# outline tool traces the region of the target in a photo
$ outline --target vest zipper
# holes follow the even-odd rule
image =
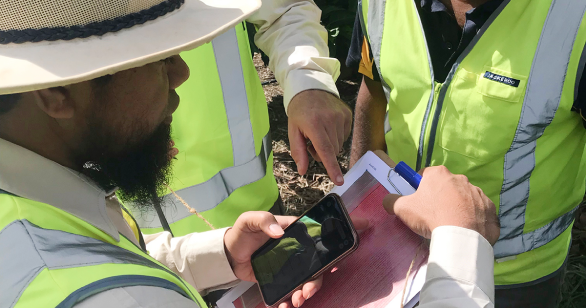
[[[417,13],[416,14],[418,19],[426,50],[430,73],[430,77],[432,89],[431,90],[433,93],[430,94],[430,101],[428,101],[428,105],[423,119],[419,141],[419,147],[417,150],[416,170],[419,171],[422,167],[422,162],[424,162],[424,157],[426,154],[426,137],[428,124],[430,119],[429,115],[434,113],[430,111],[432,111],[437,92],[437,83],[435,82],[434,71],[428,44],[426,36],[421,19],[421,16]],[[418,7],[416,3],[412,2],[416,13],[418,12]]]
[[[457,70],[460,64],[471,51],[491,24],[510,1],[511,0],[505,0],[500,5],[497,10],[494,11],[489,18],[479,30],[473,39],[465,49],[458,57],[452,67],[446,79],[443,83],[436,83],[433,74],[433,68],[431,64],[430,65],[432,73],[432,80],[435,84],[434,102],[433,107],[435,110],[430,114],[433,114],[432,123],[430,129],[427,133],[428,133],[427,143],[424,148],[426,154],[424,167],[430,166],[434,146],[437,132],[437,127],[439,124],[439,120],[443,106],[443,101],[447,93],[446,93]],[[426,40],[426,46],[428,50],[428,60],[430,61],[431,57],[429,55],[429,48]],[[422,26],[422,32],[426,37]],[[429,122],[428,118],[424,119]]]
[[[432,117],[427,116],[427,122],[424,129],[424,141],[421,162],[422,160],[422,164],[417,166],[418,170],[422,168],[430,166],[430,160],[431,156],[430,151],[432,152],[434,150],[429,148],[431,141],[431,133],[433,126],[437,126],[437,123],[434,123],[433,118],[435,118],[437,112],[442,112],[435,109],[438,107],[437,101],[441,90],[444,84],[433,81],[434,85],[432,96],[432,101],[431,110],[429,113]]]

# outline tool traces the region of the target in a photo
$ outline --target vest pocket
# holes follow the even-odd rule
[[[454,77],[443,103],[436,143],[446,151],[443,155],[449,156],[449,152],[454,152],[471,159],[470,163],[481,164],[498,159],[504,155],[508,150],[514,137],[520,115],[524,93],[526,78],[522,76],[487,67],[481,71],[474,72],[468,71],[461,67]],[[434,155],[442,155],[438,153]]]

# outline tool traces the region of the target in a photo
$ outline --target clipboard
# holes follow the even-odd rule
[[[345,185],[335,186],[330,192],[340,195],[348,211],[372,216],[377,222],[361,235],[361,242],[357,251],[337,265],[335,273],[325,274],[323,288],[304,304],[304,308],[327,308],[331,307],[360,308],[400,308],[400,301],[403,287],[407,284],[404,303],[404,308],[411,308],[419,301],[419,293],[424,284],[427,266],[427,254],[422,255],[417,261],[409,280],[405,283],[407,268],[414,256],[420,237],[412,232],[395,217],[388,215],[382,207],[382,198],[389,193],[408,195],[415,192],[414,188],[375,154],[369,151],[360,159],[344,177]],[[217,308],[265,308],[256,285],[249,282],[242,282],[223,296],[217,303]],[[386,236],[381,236],[381,232],[386,232],[385,228],[389,228],[388,242],[384,243]],[[395,251],[400,255],[395,264],[392,258]],[[379,250],[373,240],[383,244]],[[362,288],[367,291],[358,291]]]

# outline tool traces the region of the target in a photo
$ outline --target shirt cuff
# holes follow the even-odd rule
[[[494,302],[494,259],[493,248],[487,240],[476,231],[454,226],[442,226],[434,229],[432,233],[429,259],[426,280],[446,278],[454,280],[466,281],[477,286]]]
[[[340,65],[338,60],[330,58],[314,58],[311,59],[314,65],[321,69],[317,70],[305,68],[300,68],[289,71],[285,80],[281,85],[284,91],[284,95],[283,99],[285,111],[287,112],[289,103],[294,96],[303,91],[312,89],[325,91],[339,97],[339,93],[335,84],[335,80],[338,78],[340,70]],[[327,67],[327,69],[320,68],[322,67]]]
[[[212,290],[224,288],[238,281],[231,268],[224,247],[224,235],[229,228],[197,233],[192,233],[184,236],[172,238],[169,232],[165,232],[149,235],[144,235],[145,241],[150,255],[179,275],[198,290],[203,295]]]
[[[234,274],[225,252],[224,239],[224,235],[229,228],[214,230],[205,232],[205,237],[201,236],[197,236],[192,239],[197,239],[197,243],[191,243],[187,247],[192,248],[192,253],[187,253],[186,255],[193,273],[196,275],[197,285],[203,287],[202,289],[207,289],[212,290],[225,285],[230,284],[238,279]]]

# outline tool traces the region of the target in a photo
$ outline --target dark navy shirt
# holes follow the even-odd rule
[[[461,28],[453,15],[440,0],[414,0],[418,6],[418,10],[426,38],[436,81],[443,83],[456,60],[473,39],[476,34],[492,14],[504,0],[491,0],[467,12],[465,26]],[[346,63],[348,67],[358,69],[362,57],[361,54],[364,35],[357,14],[351,44]],[[584,110],[583,120],[586,115],[586,78],[580,78],[579,82],[578,93],[573,109],[577,112]],[[380,80],[375,63],[372,68],[374,80]],[[586,120],[582,121],[586,128]]]

